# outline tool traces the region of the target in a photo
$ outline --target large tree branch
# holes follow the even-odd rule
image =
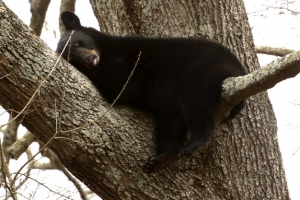
[[[264,91],[273,87],[278,83],[289,78],[295,77],[300,71],[300,51],[298,51],[287,55],[282,58],[277,59],[263,67],[247,75],[242,77],[232,78],[226,79],[223,84],[223,91],[222,95],[228,104],[233,104],[233,105],[242,100],[258,93]]]
[[[222,87],[223,88],[222,95],[222,100],[219,112],[216,116],[215,122],[217,123],[229,114],[228,113],[233,107],[243,100],[260,92],[265,91],[273,87],[278,83],[289,78],[295,77],[300,71],[300,51],[298,51],[287,55],[282,58],[277,59],[265,66],[245,76],[237,77],[233,78],[233,77],[224,80]]]
[[[28,108],[22,113],[23,123],[37,138],[45,143],[55,134],[60,134],[51,142],[50,147],[57,155],[68,170],[104,199],[160,199],[161,197],[173,199],[191,199],[195,197],[211,199],[233,199],[230,197],[240,195],[240,191],[245,192],[244,196],[251,197],[251,195],[261,193],[251,190],[247,192],[241,183],[241,174],[248,176],[260,183],[262,188],[268,187],[263,183],[269,183],[274,177],[283,175],[280,163],[277,158],[278,153],[275,149],[270,156],[266,150],[263,157],[273,156],[267,165],[276,166],[275,169],[259,165],[254,168],[249,167],[253,162],[248,163],[248,158],[254,159],[263,160],[259,153],[254,152],[250,157],[243,157],[244,153],[235,157],[236,152],[228,148],[224,152],[224,147],[236,145],[240,151],[245,151],[244,146],[253,148],[252,144],[257,135],[248,134],[250,142],[246,139],[239,140],[239,136],[229,135],[228,126],[222,126],[223,134],[219,134],[207,145],[206,149],[188,158],[184,157],[172,164],[163,171],[150,176],[143,173],[141,166],[144,160],[151,155],[152,151],[151,135],[152,131],[152,120],[144,114],[124,107],[116,107],[108,113],[102,116],[109,105],[100,97],[97,91],[85,77],[63,60],[55,69],[48,80],[44,83]],[[17,112],[22,110],[36,90],[55,65],[57,55],[38,38],[30,33],[27,27],[11,12],[0,1],[0,78],[0,103],[5,109]],[[284,180],[276,180],[280,184],[274,184],[277,196],[287,196]],[[242,99],[239,95],[226,102],[233,105]],[[268,134],[261,141],[274,141],[273,134]],[[241,164],[235,166],[238,160],[246,160]],[[230,188],[224,182],[229,182],[235,186]],[[231,86],[237,80],[229,81]],[[235,144],[234,139],[238,140]]]

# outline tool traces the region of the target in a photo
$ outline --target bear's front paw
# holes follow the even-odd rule
[[[157,172],[163,169],[164,168],[173,161],[175,157],[173,156],[169,156],[164,154],[160,154],[162,155],[154,156],[152,157],[147,160],[143,166],[143,169],[145,173],[149,174]]]
[[[204,142],[200,140],[198,141],[190,142],[182,149],[180,153],[181,155],[185,155],[189,156],[191,155],[199,149],[204,145]]]
[[[143,167],[143,171],[148,174],[150,174],[154,172],[155,170],[155,165],[157,162],[155,159],[155,157],[153,157],[149,158],[144,164]]]

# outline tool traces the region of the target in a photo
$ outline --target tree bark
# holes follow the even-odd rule
[[[141,165],[153,152],[151,139],[152,125],[151,117],[130,108],[117,106],[101,117],[109,105],[99,96],[96,90],[87,79],[73,68],[62,61],[52,73],[22,117],[22,123],[42,141],[47,142],[55,132],[59,133],[49,146],[56,153],[62,162],[73,174],[104,199],[289,199],[283,167],[276,134],[276,120],[266,92],[248,98],[246,107],[238,118],[220,125],[215,131],[215,135],[208,144],[193,156],[181,158],[161,172],[150,176],[143,173]],[[221,43],[230,48],[240,59],[249,72],[259,68],[243,2],[239,0],[228,1],[224,0],[216,1],[209,0],[201,1],[135,1],[108,0],[104,2],[91,1],[102,29],[107,32],[120,35],[133,34],[156,37],[165,36],[204,37]],[[54,53],[42,42],[30,33],[27,27],[0,2],[0,78],[0,104],[8,110],[21,111],[42,80],[51,72],[56,60]]]
[[[32,14],[30,25],[30,27],[39,37],[41,34],[44,22],[46,15],[47,10],[51,0],[30,0],[31,8],[30,10]]]
[[[76,0],[61,0],[60,11],[60,13],[67,10],[75,12],[75,6]],[[61,35],[66,31],[65,28],[60,19],[59,20],[59,27]]]

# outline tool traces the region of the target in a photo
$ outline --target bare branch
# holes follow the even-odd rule
[[[31,8],[30,10],[32,14],[30,23],[29,27],[39,36],[40,36],[43,26],[46,14],[49,4],[51,0],[30,0]]]
[[[25,178],[21,180],[19,184],[16,186],[16,190],[18,190],[28,179],[29,176],[30,178],[30,174],[32,167],[33,163],[34,165],[34,160],[32,158],[32,154],[31,150],[27,148],[26,151],[27,156],[27,160],[29,160],[30,161],[28,166],[28,170],[27,170]]]
[[[294,50],[281,48],[274,48],[266,46],[256,46],[255,48],[257,53],[270,55],[279,56],[281,57],[291,53],[295,52]]]
[[[10,76],[10,74],[6,74],[8,75],[1,76],[0,79]]]
[[[20,156],[21,155],[26,151],[31,143],[35,141],[36,137],[37,136],[33,135],[29,130],[24,136],[16,141],[13,145],[8,148],[7,149],[6,151],[9,157],[10,157],[17,160]]]
[[[140,59],[140,57],[142,53],[141,50],[138,55],[137,59],[133,68],[125,83],[122,88],[118,95],[110,105],[104,113],[99,116],[100,117],[95,120],[77,128],[64,131],[62,130],[59,132],[64,133],[65,133],[79,130],[83,128],[96,122],[97,120],[98,122],[100,118],[104,116],[110,111],[122,94],[131,78],[137,66]]]
[[[273,87],[278,83],[286,79],[291,78],[297,75],[300,71],[300,51],[298,51],[287,55],[282,58],[278,59],[259,69],[247,75],[238,77],[231,77],[224,80],[222,87],[223,88],[222,97],[223,102],[221,104],[221,108],[215,119],[216,123],[219,123],[224,117],[228,115],[228,110],[232,109],[234,105],[236,105],[243,100],[247,98],[260,92],[265,91]]]
[[[46,169],[50,170],[55,169],[62,171],[69,180],[70,181],[71,181],[79,192],[81,197],[83,200],[87,200],[88,199],[87,196],[86,192],[85,192],[75,177],[71,175],[71,174],[64,166],[60,161],[56,154],[51,150],[49,148],[45,148],[41,153],[42,153],[42,155],[48,158],[49,158],[50,162],[46,163],[36,163],[32,166],[34,170],[35,169]]]
[[[12,181],[12,177],[7,163],[5,157],[2,146],[1,138],[0,140],[0,154],[1,172],[2,176],[5,186],[8,190],[10,194],[11,197],[15,200],[17,200],[18,199],[16,191],[16,188],[14,182]],[[7,178],[9,182],[8,184],[7,182]]]
[[[46,188],[51,192],[55,194],[59,194],[58,195],[65,198],[66,199],[71,199],[70,197],[62,194],[63,193],[58,193],[58,192],[53,190],[50,188],[45,184],[36,180],[37,179],[30,178],[32,177],[27,176],[27,174],[19,173],[18,174],[26,177],[26,179],[28,179],[32,180],[36,182],[40,185]]]
[[[62,12],[67,10],[72,11],[74,12],[75,10],[75,4],[76,0],[61,0],[60,11],[61,14]],[[60,33],[62,34],[66,31],[65,28],[60,19],[59,20],[59,25]]]
[[[21,114],[25,112],[25,111],[29,106],[34,99],[35,97],[39,92],[42,86],[47,82],[49,78],[55,70],[61,57],[62,53],[57,57],[55,64],[47,75],[41,82],[38,87],[33,94],[30,99],[20,112],[16,115],[13,119],[9,120],[9,122],[0,126],[0,129],[6,125],[12,122],[12,121],[17,119]],[[70,41],[71,37],[72,37],[73,31],[72,32],[66,44]],[[66,46],[65,45],[62,52],[65,50]]]
[[[6,160],[9,164],[9,160],[10,158],[8,152],[6,149],[14,143],[17,139],[17,131],[20,124],[17,120],[14,120],[9,123],[5,130],[2,130],[3,134],[4,134],[3,141],[3,147]],[[9,122],[12,118],[12,113],[9,118]]]
[[[11,121],[15,119],[23,112],[24,112],[29,105],[32,100],[33,100],[35,96],[38,92],[44,83],[48,80],[51,75],[55,70],[59,61],[59,60],[61,57],[62,53],[61,53],[56,60],[54,65],[51,69],[50,71],[44,79],[39,85],[37,89],[35,91],[31,98],[27,103],[20,113],[18,113],[18,115],[13,119],[9,121]],[[52,136],[46,143],[41,149],[40,147],[40,151],[35,154],[32,158],[33,159],[45,148],[52,142],[52,140],[60,133],[56,131]],[[14,184],[16,180],[18,175],[20,172],[31,160],[29,160],[21,167],[20,168],[14,177],[12,181],[13,185]],[[72,35],[74,31],[72,31],[68,40],[65,46],[64,47],[62,52],[64,51],[67,45],[71,39]],[[1,125],[0,128],[1,128],[5,125]]]

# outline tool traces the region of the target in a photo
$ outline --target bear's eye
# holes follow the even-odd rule
[[[77,41],[77,43],[76,41],[74,45],[76,46],[74,47],[78,47],[82,46],[82,45],[81,41]]]

